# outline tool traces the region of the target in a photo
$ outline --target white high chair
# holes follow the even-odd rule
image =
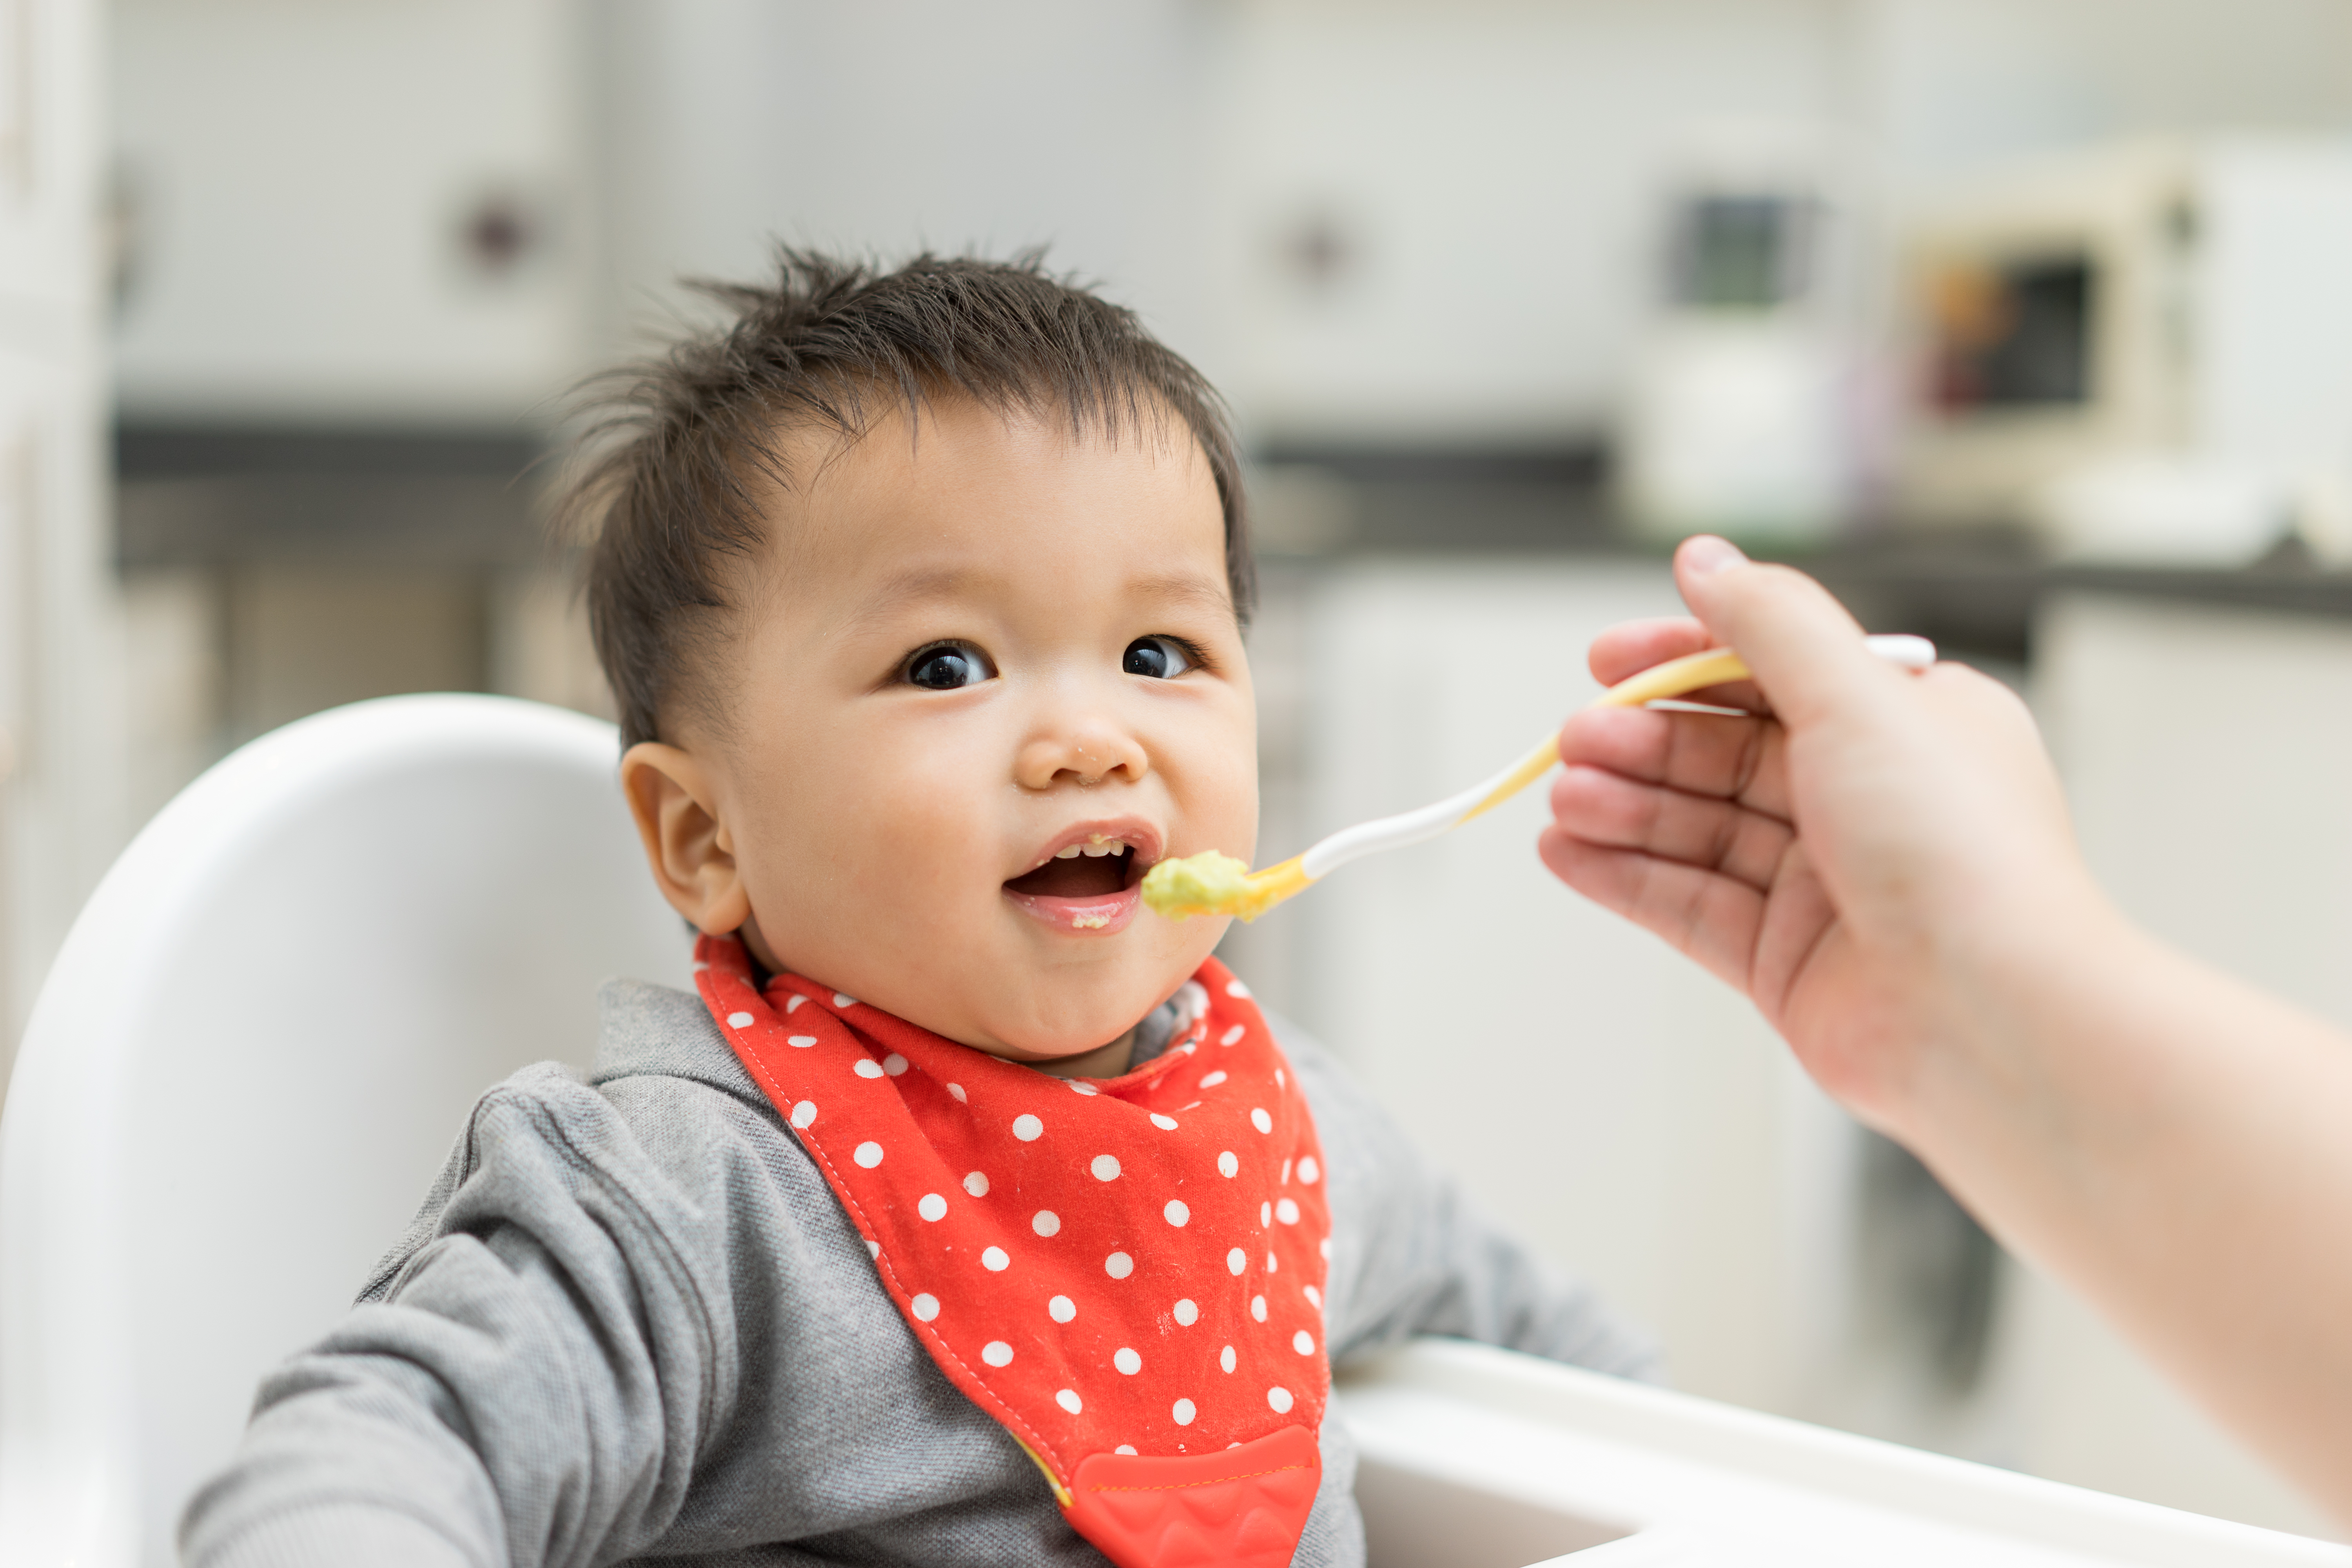
[[[609,973],[688,984],[686,934],[651,888],[618,795],[612,727],[549,708],[486,697],[393,698],[319,715],[253,742],[191,785],[126,850],[79,918],[37,1003],[0,1123],[0,1564],[16,1568],[127,1568],[172,1563],[171,1529],[190,1489],[231,1453],[259,1375],[336,1320],[378,1253],[402,1230],[478,1092],[518,1065],[551,1057],[583,1062],[593,1049],[593,987]],[[2352,1568],[2352,1551],[2125,1501],[1577,1372],[1487,1348],[1431,1341],[1343,1381],[1335,1406],[1363,1448],[1360,1483],[1374,1568],[1515,1568],[1563,1556],[1599,1568],[1717,1563],[2325,1564]]]
[[[585,1063],[594,1051],[595,985],[616,973],[689,985],[688,936],[651,885],[619,792],[614,727],[550,707],[482,696],[416,696],[362,703],[297,722],[246,746],[186,788],[131,844],[80,914],[37,1000],[0,1121],[0,1565],[112,1568],[174,1563],[171,1531],[187,1494],[232,1452],[261,1373],[338,1320],[377,1255],[404,1228],[477,1094],[520,1065],[551,1058]]]

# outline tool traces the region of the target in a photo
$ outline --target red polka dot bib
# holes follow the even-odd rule
[[[798,1137],[863,1236],[885,1287],[940,1371],[1017,1438],[1039,1464],[1072,1525],[1122,1568],[1239,1563],[1280,1568],[1291,1559],[1320,1481],[1317,1437],[1329,1389],[1321,1307],[1329,1229],[1315,1127],[1298,1086],[1247,989],[1213,959],[1176,994],[1177,1029],[1162,1056],[1118,1079],[1062,1079],[958,1044],[793,973],[777,974],[761,993],[740,941],[705,936],[696,949],[700,994],[739,1057]]]

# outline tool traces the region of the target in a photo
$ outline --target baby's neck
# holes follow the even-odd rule
[[[1115,1078],[1127,1073],[1132,1059],[1138,1030],[1131,1028],[1112,1042],[1090,1051],[1056,1059],[1032,1061],[1025,1064],[1050,1075],[1064,1078]]]

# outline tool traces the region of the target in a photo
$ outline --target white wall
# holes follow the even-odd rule
[[[2352,6],[2340,0],[1870,0],[1856,12],[1867,92],[1861,128],[1874,144],[1885,181],[1895,194],[1935,187],[2009,160],[2093,141],[2151,133],[2265,128],[2306,129],[2352,125]]]

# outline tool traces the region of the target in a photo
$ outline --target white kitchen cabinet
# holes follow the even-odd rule
[[[116,360],[122,409],[132,421],[192,423],[503,425],[542,415],[588,365],[596,234],[584,8],[567,0],[364,0],[335,5],[250,5],[233,0],[122,0],[111,16],[115,199],[122,237]]]

